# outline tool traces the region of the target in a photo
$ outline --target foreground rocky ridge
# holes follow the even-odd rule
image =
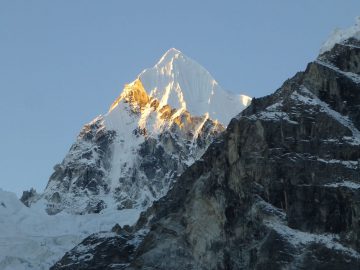
[[[349,39],[321,55],[317,60],[309,64],[306,70],[297,74],[272,95],[252,101],[251,105],[230,123],[225,133],[212,143],[204,155],[182,174],[168,194],[143,213],[135,226],[123,228],[115,227],[111,233],[93,234],[66,255],[50,269],[356,269],[360,268],[360,166],[360,46],[357,40]]]

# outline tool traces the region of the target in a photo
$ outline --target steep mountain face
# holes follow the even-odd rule
[[[352,37],[332,46],[330,51],[324,50],[317,60],[309,64],[306,70],[297,74],[272,95],[253,100],[251,105],[238,116],[232,120],[224,133],[210,145],[205,154],[182,174],[168,193],[142,214],[136,225],[130,228],[114,227],[113,232],[92,235],[66,254],[52,269],[303,269],[360,269],[360,177],[360,42]]]
[[[221,133],[233,114],[242,110],[250,101],[249,97],[231,94],[223,90],[205,69],[176,49],[170,49],[154,67],[143,71],[134,82],[126,85],[122,93],[114,102],[106,115],[98,117],[84,127],[62,163],[55,166],[54,171],[43,194],[35,197],[27,193],[23,199],[25,204],[30,205],[43,199],[47,201],[46,211],[50,214],[56,214],[64,210],[74,214],[97,213],[108,207],[116,209],[146,208],[155,200],[165,195],[176,177],[203,154],[209,144]]]

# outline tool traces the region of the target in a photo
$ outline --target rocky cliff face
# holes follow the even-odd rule
[[[81,244],[70,251],[50,269],[360,269],[360,263],[360,49],[359,42],[353,38],[334,46],[331,51],[325,52],[315,61],[309,64],[306,70],[297,74],[272,95],[252,101],[251,105],[229,124],[225,133],[211,144],[206,153],[180,176],[168,194],[143,213],[135,226],[123,228],[115,227],[113,232],[96,234],[85,239]]]

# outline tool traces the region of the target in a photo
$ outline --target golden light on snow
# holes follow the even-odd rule
[[[250,105],[252,98],[248,96],[242,95],[240,95],[240,99],[242,104],[245,106],[246,106]]]
[[[129,84],[125,85],[124,89],[120,96],[116,99],[110,107],[109,113],[112,111],[123,101],[127,102],[133,110],[140,114],[140,117],[138,121],[138,127],[141,129],[147,129],[149,122],[149,118],[153,112],[157,112],[155,120],[152,125],[155,130],[160,130],[165,125],[171,126],[172,124],[176,124],[181,130],[186,123],[188,125],[192,123],[191,116],[186,110],[186,103],[180,90],[178,93],[178,98],[180,102],[180,108],[175,109],[167,104],[171,87],[169,84],[168,91],[164,95],[160,101],[148,95],[140,79],[139,78]],[[206,119],[209,118],[207,114]]]
[[[128,102],[132,104],[136,104],[141,107],[145,106],[149,101],[149,97],[146,92],[140,80],[141,79],[136,79],[135,81],[129,84],[126,84],[122,93],[112,104],[110,107],[110,111],[111,111],[118,105],[120,101],[124,99]]]
[[[109,114],[117,108],[122,108],[122,102],[129,104],[130,109],[138,115],[137,123],[139,128],[149,131],[154,134],[161,130],[175,126],[181,129],[185,132],[192,125],[196,125],[200,124],[198,132],[208,119],[216,120],[216,124],[225,123],[244,108],[250,104],[251,98],[243,95],[232,94],[223,90],[207,71],[197,63],[177,50],[173,48],[166,52],[157,64],[153,67],[145,70],[139,74],[136,80],[124,86],[124,89],[120,96],[116,99],[110,107]],[[195,121],[194,119],[190,115],[197,116]]]

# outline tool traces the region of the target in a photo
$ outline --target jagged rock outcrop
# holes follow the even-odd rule
[[[32,203],[37,200],[38,195],[35,189],[33,188],[31,188],[31,189],[27,191],[23,191],[23,193],[20,199],[20,200],[25,206],[29,207],[31,204]]]
[[[357,40],[349,39],[319,56],[317,60],[309,64],[305,71],[297,74],[272,95],[253,100],[251,105],[229,124],[225,133],[211,144],[205,154],[182,174],[168,194],[143,213],[136,225],[123,232],[90,236],[68,253],[50,269],[280,269],[360,269],[360,99],[360,48]]]

